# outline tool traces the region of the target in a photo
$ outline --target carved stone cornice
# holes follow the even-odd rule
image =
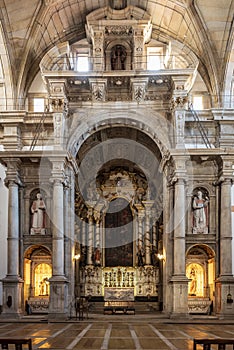
[[[216,180],[218,181],[213,182],[214,187],[215,186],[224,185],[232,185],[233,181],[234,181],[233,177],[231,178],[232,177],[221,175],[223,176],[221,176]]]
[[[20,159],[18,158],[6,158],[5,161],[7,165],[6,176],[5,180],[4,181],[5,184],[8,188],[10,185],[14,185],[23,186],[23,184],[20,177],[20,167],[22,163]]]
[[[67,175],[66,177],[65,175],[65,168],[64,170],[65,164],[65,159],[60,160],[58,159],[52,159],[54,158],[50,159],[52,166],[50,182],[54,184],[55,185],[62,185],[66,184]]]
[[[133,30],[131,25],[107,25],[105,28],[105,34],[108,35],[121,36],[125,35],[128,36],[132,35],[132,32]]]

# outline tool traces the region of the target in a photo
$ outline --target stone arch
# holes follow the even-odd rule
[[[68,137],[67,150],[75,157],[84,141],[98,130],[102,130],[106,128],[117,126],[129,127],[133,129],[138,130],[150,137],[157,146],[162,156],[167,156],[172,144],[173,132],[173,127],[169,122],[162,114],[156,113],[150,109],[138,110],[131,111],[127,110],[117,110],[115,111],[111,110],[96,112],[87,110],[79,113],[79,118],[76,118],[76,113],[74,113],[73,120],[69,122],[67,129],[73,131]]]
[[[199,243],[195,243],[197,244],[193,244],[187,248],[186,253],[186,258],[190,253],[190,252],[197,248],[205,252],[206,253],[208,258],[214,258],[216,257],[216,253],[214,249],[210,246],[207,244]]]

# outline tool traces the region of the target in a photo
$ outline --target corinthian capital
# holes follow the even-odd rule
[[[188,96],[187,95],[185,96],[173,96],[171,100],[171,108],[172,110],[179,109],[186,109],[187,107],[188,100]]]

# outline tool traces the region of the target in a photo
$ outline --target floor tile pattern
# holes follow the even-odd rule
[[[123,349],[130,350],[134,349],[139,350],[147,350],[151,349],[162,350],[193,350],[193,338],[234,338],[234,324],[224,324],[203,322],[194,324],[190,323],[170,323],[170,321],[164,322],[149,318],[116,320],[112,317],[104,320],[98,320],[94,319],[65,323],[28,322],[8,323],[0,322],[0,337],[7,337],[11,338],[28,337],[32,338],[33,342],[33,350],[79,350],[83,349],[90,350],[119,350]],[[226,346],[226,350],[232,349],[232,346]],[[212,350],[216,350],[218,348],[212,345]],[[200,350],[203,348],[199,345],[196,350]],[[9,350],[14,349],[14,346],[9,346]]]

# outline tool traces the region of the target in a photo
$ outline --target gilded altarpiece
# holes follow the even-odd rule
[[[82,246],[81,251],[87,253],[82,256],[82,265],[80,271],[80,288],[81,295],[93,297],[104,297],[106,290],[113,288],[122,290],[126,288],[131,288],[134,292],[135,297],[155,298],[157,301],[160,280],[159,267],[159,260],[157,259],[158,247],[157,235],[150,210],[153,201],[148,198],[149,194],[147,187],[146,179],[119,169],[110,173],[108,178],[101,181],[100,190],[107,203],[104,211],[90,219],[88,225],[82,225],[84,231],[80,235],[84,237],[86,232],[86,244],[91,241],[93,242],[92,250],[87,246]],[[87,263],[89,254],[95,255],[96,248],[100,249],[101,261],[98,265],[93,257],[92,264]],[[95,218],[98,218],[98,226],[95,222]]]

